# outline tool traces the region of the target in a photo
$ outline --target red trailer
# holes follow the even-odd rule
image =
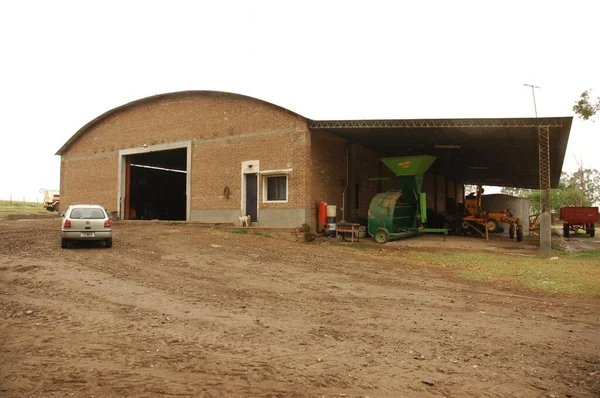
[[[563,226],[564,237],[569,237],[570,231],[576,232],[580,229],[585,230],[591,237],[595,237],[595,225],[600,219],[598,207],[564,207],[560,209],[560,219],[564,221]]]

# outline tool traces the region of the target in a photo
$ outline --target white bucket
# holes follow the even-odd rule
[[[332,238],[336,236],[336,225],[335,223],[331,223],[326,225],[326,229],[328,230],[329,237],[333,237]]]
[[[336,206],[334,205],[328,205],[327,208],[327,217],[336,217]]]
[[[358,231],[357,233],[357,237],[360,238],[366,238],[366,228],[364,226],[360,226]]]

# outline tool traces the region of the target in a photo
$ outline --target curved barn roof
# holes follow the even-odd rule
[[[280,106],[252,97],[228,92],[204,90],[190,90],[188,91],[183,91],[160,94],[139,99],[114,108],[102,114],[91,121],[78,130],[56,153],[56,155],[63,155],[67,149],[83,135],[94,127],[115,114],[141,105],[145,105],[171,99],[191,97],[207,97],[228,96],[234,98],[245,99],[257,102],[278,109],[283,112],[291,114],[306,120],[306,118]]]

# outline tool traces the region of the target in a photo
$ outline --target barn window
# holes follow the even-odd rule
[[[276,175],[270,176],[264,178],[264,202],[287,202],[288,192],[287,175]]]

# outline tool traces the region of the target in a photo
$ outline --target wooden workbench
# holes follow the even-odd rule
[[[356,223],[342,223],[336,225],[336,234],[339,235],[343,236],[345,238],[345,234],[350,233],[351,235],[351,243],[358,242],[359,240],[359,234],[360,224]]]

